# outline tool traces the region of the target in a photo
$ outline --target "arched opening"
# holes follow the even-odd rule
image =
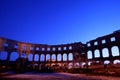
[[[109,53],[108,48],[104,48],[103,50],[102,48],[102,53],[103,57],[109,57]]]
[[[67,64],[66,63],[62,63],[63,68],[64,67],[67,67]]]
[[[112,37],[110,38],[111,42],[116,40],[115,37]]]
[[[67,54],[65,52],[63,55],[63,61],[67,61]]]
[[[22,58],[26,58],[27,57],[26,53],[22,53],[20,57]]]
[[[33,59],[33,54],[29,54],[28,57],[28,61],[32,61]]]
[[[40,59],[40,61],[45,61],[45,55],[43,54],[41,54]]]
[[[69,46],[69,50],[72,50],[72,46]]]
[[[88,62],[88,66],[90,66],[92,62]]]
[[[14,48],[17,49],[18,49],[18,45],[14,45]]]
[[[73,59],[73,54],[71,53],[69,53],[68,58],[69,61],[72,61]]]
[[[112,63],[116,64],[120,64],[120,60],[114,60],[114,62]]]
[[[57,63],[57,64],[60,68],[62,65],[61,63]]]
[[[78,62],[74,64],[75,66],[75,68],[79,68],[80,66],[80,64]]]
[[[105,44],[106,42],[106,40],[102,40],[102,44]]]
[[[111,61],[107,60],[105,61],[104,62],[105,66],[106,65],[110,63],[110,62]]]
[[[61,61],[62,60],[62,56],[63,55],[59,54],[57,56],[57,61]]]
[[[94,45],[98,45],[98,42],[96,41],[95,40]]]
[[[100,52],[97,48],[94,52],[95,58],[101,57],[100,56]]]
[[[8,55],[7,51],[2,51],[0,54],[0,60],[6,60]]]
[[[93,58],[92,55],[92,51],[88,51],[87,54],[88,59],[92,59]]]
[[[8,43],[4,43],[4,47],[8,47],[9,46]]]
[[[117,46],[113,46],[111,49],[112,53],[112,56],[119,56],[119,48]]]
[[[35,54],[34,61],[39,61],[39,54]]]
[[[56,55],[54,54],[52,54],[52,61],[56,61]]]
[[[57,64],[53,63],[52,62],[51,67],[53,67]]]
[[[10,55],[10,61],[16,61],[17,60],[19,56],[18,52],[12,52]]]
[[[92,45],[89,43],[87,43],[87,47],[90,47]]]
[[[45,67],[49,68],[50,67],[50,63],[46,63],[45,66]]]
[[[85,62],[82,62],[81,66],[82,64],[82,68],[85,68],[86,64]]]
[[[46,57],[46,61],[50,61],[50,54],[47,54]]]
[[[23,50],[26,50],[28,48],[25,46],[23,46]]]
[[[73,67],[73,63],[69,63],[68,65],[68,69],[74,68]]]
[[[96,63],[100,63],[100,61],[96,61]]]

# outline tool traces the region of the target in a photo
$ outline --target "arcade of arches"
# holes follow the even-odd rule
[[[37,70],[43,69],[45,67],[53,69],[62,69],[81,68],[97,68],[102,67],[104,68],[106,64],[108,66],[106,67],[111,67],[111,65],[115,67],[120,67],[120,31],[118,30],[119,31],[114,31],[114,32],[110,34],[105,36],[99,37],[84,44],[80,42],[73,43],[69,44],[55,45],[35,44],[21,42],[13,40],[2,38],[0,38],[0,68],[3,66],[7,67],[9,69],[14,68],[14,66],[20,67],[21,65],[29,67],[32,69],[36,69],[37,67]],[[20,63],[24,63],[24,65],[22,64]]]

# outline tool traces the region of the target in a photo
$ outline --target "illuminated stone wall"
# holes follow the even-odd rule
[[[84,52],[83,47],[85,45],[80,42],[68,44],[56,45],[52,45],[38,44],[34,44],[22,42],[11,40],[3,38],[0,38],[0,45],[1,43],[0,52],[0,56],[1,62],[6,63],[12,62],[10,63],[17,62],[15,61],[19,58],[29,59],[27,60],[33,65],[33,69],[35,65],[39,65],[40,66],[42,62],[43,64],[46,63],[46,67],[47,66],[51,67],[57,65],[63,67],[69,67],[71,64],[71,67],[74,67],[74,63],[77,59],[81,57],[81,60],[86,59],[86,55],[84,54],[80,54]]]
[[[27,43],[13,40],[2,38],[0,38],[0,65],[6,65],[6,66],[10,64],[11,63],[15,63],[17,59],[22,58],[27,59],[27,61],[31,64],[33,68],[37,65],[39,69],[41,68],[42,64],[46,63],[45,64],[45,66],[48,66],[52,68],[55,66],[70,68],[93,68],[100,67],[104,68],[106,64],[112,66],[110,65],[120,63],[120,31],[116,31],[111,34],[105,36],[99,37],[84,44],[80,42],[73,43],[67,44],[55,45],[37,44]]]

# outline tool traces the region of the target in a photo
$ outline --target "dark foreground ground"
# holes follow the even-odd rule
[[[120,80],[120,77],[116,77],[104,76],[94,76],[83,74],[78,74],[64,73],[31,73],[33,72],[19,74],[15,74],[11,72],[8,72],[4,73],[0,73],[0,80]]]

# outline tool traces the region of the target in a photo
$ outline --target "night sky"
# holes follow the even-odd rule
[[[24,42],[36,43],[45,44],[63,44],[77,42],[81,41],[81,42],[85,43],[88,41],[96,38],[102,36],[109,34],[116,30],[120,29],[120,0],[0,0],[0,36],[3,37],[7,38]]]

